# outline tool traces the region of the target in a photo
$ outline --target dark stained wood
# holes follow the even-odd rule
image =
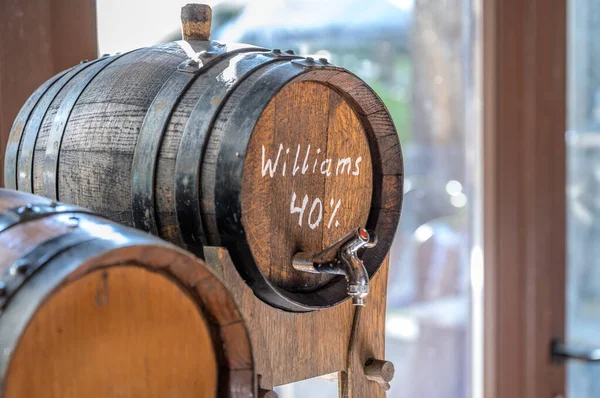
[[[255,127],[245,160],[242,199],[243,220],[254,256],[263,273],[279,286],[288,290],[312,290],[330,281],[333,276],[309,274],[297,271],[291,265],[293,255],[299,251],[319,251],[339,239],[350,230],[365,225],[369,214],[372,180],[370,153],[364,129],[350,106],[332,89],[322,84],[311,82],[299,82],[287,86],[271,101]],[[271,169],[263,169],[269,159],[277,167],[271,177]],[[294,203],[295,210],[291,214],[292,198]]]
[[[0,2],[0,77],[0,152],[4,153],[11,126],[19,109],[25,102],[28,96],[43,82],[60,71],[77,63],[81,60],[95,58],[97,54],[96,21],[96,0],[65,0],[54,2],[41,2],[33,0],[8,0]],[[4,177],[3,162],[0,166],[0,180]]]
[[[3,396],[43,396],[49,387],[55,396],[129,396],[155,394],[160,395],[250,397],[256,394],[253,355],[247,330],[235,302],[217,276],[200,260],[183,251],[156,238],[91,215],[76,214],[80,221],[78,228],[70,226],[67,217],[54,215],[18,224],[0,234],[2,257],[1,275],[5,275],[7,268],[16,260],[50,239],[70,232],[93,238],[65,251],[78,250],[79,255],[72,254],[80,262],[58,284],[50,287],[52,292],[40,303],[31,318],[25,320],[26,328],[10,359],[9,370],[3,381]],[[20,192],[0,190],[0,212],[28,203],[45,204],[47,199]],[[51,262],[43,265],[34,275],[49,281],[50,271],[60,269],[64,264]],[[16,303],[27,301],[28,289],[16,292],[16,301],[9,301],[7,312]],[[99,235],[107,242],[113,242],[99,250],[92,246]],[[0,314],[0,328],[4,319]]]
[[[483,77],[484,129],[483,134],[484,254],[484,364],[485,398],[565,397],[565,367],[552,365],[550,359],[550,340],[555,337],[564,337],[565,307],[565,206],[566,54],[566,0],[543,1],[487,0],[483,2]]]

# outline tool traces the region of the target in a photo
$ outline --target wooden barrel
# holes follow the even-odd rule
[[[180,249],[149,235],[112,223],[74,206],[68,206],[29,194],[1,189],[0,195],[0,353],[0,397],[255,397],[252,352],[247,332],[234,302],[217,277],[199,260]]]
[[[403,167],[399,138],[387,108],[369,86],[353,74],[326,61],[296,56],[290,51],[270,50],[242,45],[225,45],[212,41],[182,41],[142,49],[83,63],[47,81],[26,103],[13,126],[6,153],[6,186],[87,207],[113,220],[152,233],[202,256],[204,245],[218,245],[227,247],[240,273],[261,299],[284,310],[303,311],[332,306],[347,298],[344,277],[304,273],[293,269],[291,259],[297,251],[319,251],[352,229],[363,226],[379,235],[378,246],[362,254],[369,276],[373,276],[389,250],[399,219],[402,199]]]

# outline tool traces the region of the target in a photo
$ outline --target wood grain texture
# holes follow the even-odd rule
[[[185,54],[179,46],[171,44],[158,48],[143,49],[126,55],[106,68],[85,90],[74,108],[65,131],[59,161],[59,200],[88,207],[126,225],[132,225],[131,210],[131,165],[140,127],[149,106],[163,83],[183,59]],[[42,192],[41,175],[47,132],[54,122],[55,110],[71,87],[70,82],[52,104],[39,135],[34,162],[34,193]],[[133,73],[137,78],[131,79]]]
[[[390,382],[393,378],[395,373],[395,368],[392,362],[383,360],[378,360],[368,359],[365,365],[364,372],[366,377],[370,380],[376,381],[380,383],[386,383]]]
[[[483,124],[484,264],[484,392],[486,398],[506,398],[555,397],[565,396],[565,367],[553,365],[550,359],[550,339],[565,337],[565,232],[566,114],[566,1],[507,1],[485,0],[483,4],[483,98],[484,104]]]
[[[91,270],[108,265],[117,265],[135,261],[143,264],[150,269],[167,273],[190,289],[192,294],[198,298],[205,318],[211,327],[220,366],[220,383],[226,391],[223,395],[232,398],[252,397],[256,395],[256,385],[252,348],[248,332],[237,305],[223,282],[207,266],[197,266],[204,263],[182,250],[173,249],[166,252],[163,247],[152,245],[138,245],[130,247],[125,247],[107,252],[84,263],[72,274],[72,278],[78,278]]]
[[[10,129],[19,109],[34,90],[43,82],[58,72],[83,60],[95,58],[97,53],[95,1],[63,0],[59,2],[40,2],[32,0],[7,0],[0,3],[0,82],[0,154],[4,152]],[[4,177],[3,168],[3,160],[0,164],[0,176]]]
[[[301,314],[280,311],[269,306],[257,298],[236,271],[226,250],[222,248],[206,246],[205,251],[206,262],[212,267],[223,270],[222,279],[232,294],[248,327],[255,355],[255,370],[261,377],[261,387],[268,390],[280,385],[338,372],[349,374],[349,378],[340,375],[341,384],[340,397],[357,398],[382,398],[386,396],[378,383],[368,380],[364,373],[364,365],[368,358],[384,359],[385,313],[388,261],[384,261],[380,271],[371,281],[371,290],[367,305],[363,310],[354,347],[349,355],[349,344],[355,309],[349,300],[330,309]]]
[[[194,3],[183,6],[181,12],[181,18],[182,34],[183,40],[209,40],[210,36],[212,17],[212,9],[207,4],[192,4]]]
[[[25,331],[15,351],[5,381],[5,396],[26,397],[58,396],[63,397],[119,397],[146,396],[217,397],[217,359],[212,346],[211,332],[191,297],[165,276],[144,269],[136,265],[122,265],[94,271],[56,290],[38,310]]]
[[[242,198],[243,221],[254,257],[260,269],[272,282],[289,291],[310,291],[329,282],[333,276],[302,273],[292,268],[292,256],[299,251],[317,251],[323,249],[353,229],[365,225],[369,214],[372,180],[370,155],[366,136],[358,117],[342,97],[326,85],[312,82],[299,82],[288,85],[273,98],[256,124],[245,159]],[[291,214],[292,201],[296,210]]]
[[[389,114],[372,89],[354,75],[342,70],[299,70],[287,60],[275,60],[253,51],[249,53],[227,55],[190,84],[175,103],[166,105],[170,111],[164,132],[155,136],[160,142],[155,168],[154,194],[147,209],[135,213],[138,218],[154,213],[157,232],[161,237],[202,255],[201,242],[221,246],[221,240],[231,241],[231,231],[249,230],[238,240],[251,242],[252,255],[244,255],[251,264],[235,265],[252,269],[252,277],[261,278],[261,272],[291,295],[305,298],[315,290],[327,286],[332,276],[303,274],[291,268],[291,257],[295,252],[320,250],[350,230],[362,225],[376,231],[380,244],[372,252],[367,268],[370,275],[375,273],[387,252],[398,222],[402,199],[402,157],[397,135]],[[136,50],[111,62],[95,76],[81,93],[68,117],[61,143],[55,139],[50,150],[48,138],[64,121],[67,100],[84,79],[75,69],[45,102],[43,112],[34,111],[42,120],[40,129],[25,129],[23,139],[32,148],[19,154],[20,161],[33,164],[32,172],[19,170],[19,176],[32,181],[33,193],[46,193],[46,181],[57,181],[59,200],[85,207],[127,226],[133,226],[132,195],[136,181],[143,181],[149,170],[135,170],[132,165],[142,125],[159,90],[176,71],[179,64],[208,42],[178,42]],[[204,120],[195,120],[185,137],[197,131],[200,138],[190,147],[181,144],[192,110],[211,101]],[[233,157],[239,174],[230,181],[222,181],[223,169],[217,174],[217,166],[233,169],[218,160]],[[267,183],[262,175],[269,168],[262,156],[262,142],[266,142],[265,157],[281,157],[272,160],[273,176]],[[55,170],[47,170],[48,153],[58,154],[57,176],[47,177]],[[244,123],[244,134],[230,121],[233,116],[252,118]],[[228,198],[215,199],[230,187],[242,187]],[[203,220],[181,228],[177,219],[186,219]],[[232,151],[232,140],[239,136],[242,147]],[[261,106],[250,100],[263,91]],[[180,163],[183,152],[197,154]],[[290,81],[271,72],[289,73]],[[246,161],[250,172],[246,178],[242,172]],[[239,211],[229,211],[230,199]],[[325,298],[320,305],[328,306]]]
[[[77,265],[56,284],[48,288],[54,293],[37,307],[39,318],[33,317],[25,336],[20,340],[23,345],[23,354],[17,354],[10,376],[16,378],[14,383],[3,384],[15,389],[9,396],[46,396],[37,388],[50,388],[59,396],[88,396],[91,387],[100,396],[145,396],[156,391],[162,396],[214,396],[236,398],[256,396],[256,383],[252,350],[247,330],[234,300],[218,277],[200,260],[185,252],[156,238],[91,215],[78,214],[79,226],[75,228],[68,226],[68,214],[50,216],[18,224],[0,234],[0,274],[4,275],[12,263],[48,240],[71,232],[97,238],[65,250],[80,250],[79,254],[73,255]],[[16,191],[0,190],[0,211],[32,203],[48,203],[47,199]],[[27,373],[40,371],[39,384],[27,391]],[[35,274],[44,280],[51,280],[46,262]],[[35,362],[38,368],[32,370],[33,352],[44,353],[43,360]],[[29,289],[18,290],[18,302],[27,301]],[[90,249],[99,236],[104,244],[101,251]],[[51,260],[49,264],[56,270],[65,265]],[[106,297],[101,306],[97,301],[99,296]],[[77,341],[90,346],[80,347],[72,341]],[[198,373],[198,369],[203,369],[205,375]]]
[[[355,327],[354,335],[352,339],[353,344],[349,348],[347,362],[347,370],[341,374],[339,384],[340,398],[353,398],[364,397],[383,398],[387,395],[379,383],[368,379],[365,373],[365,365],[369,359],[385,360],[385,354],[384,338],[385,334],[386,294],[384,294],[374,300],[369,293],[368,305],[361,309],[360,317]],[[389,267],[389,257],[387,257],[379,272],[371,282],[371,288],[379,292],[386,292]]]

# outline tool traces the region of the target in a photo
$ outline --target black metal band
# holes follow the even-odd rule
[[[77,230],[50,239],[37,246],[32,250],[17,260],[8,267],[0,279],[0,310],[4,310],[7,303],[19,288],[25,283],[28,278],[47,262],[60,253],[69,248],[81,243],[95,239],[95,237]]]
[[[198,78],[199,84],[206,86],[206,90],[202,93],[190,115],[183,132],[176,160],[174,193],[175,207],[177,218],[177,224],[186,247],[198,256],[203,257],[203,247],[207,242],[201,216],[200,199],[200,176],[202,159],[209,134],[216,116],[229,96],[246,77],[261,67],[279,60],[266,53],[251,53],[237,56],[227,63],[223,63],[215,66]]]
[[[171,75],[165,82],[157,94],[149,108],[142,125],[137,141],[132,164],[132,211],[134,226],[138,229],[158,235],[158,229],[156,223],[156,215],[154,190],[156,166],[164,134],[172,113],[189,86],[203,72],[224,58],[243,52],[257,51],[256,47],[240,47],[228,52],[227,47],[215,42],[214,46],[198,55],[198,60],[191,59],[183,62]]]
[[[89,61],[74,67],[66,72],[61,79],[51,86],[40,100],[34,109],[23,131],[21,151],[20,151],[15,163],[6,161],[5,165],[12,168],[16,172],[17,183],[15,188],[26,192],[33,193],[33,159],[38,136],[42,124],[50,106],[62,89],[79,73],[100,60],[100,59]]]
[[[57,200],[57,179],[60,149],[67,124],[71,113],[77,101],[85,89],[100,72],[109,65],[129,53],[124,53],[114,56],[109,56],[103,57],[95,61],[95,63],[78,74],[78,79],[73,87],[69,91],[64,98],[55,116],[48,138],[44,162],[43,184],[44,186],[44,196]]]
[[[156,224],[154,193],[155,171],[159,151],[167,124],[174,109],[183,94],[196,75],[175,71],[163,85],[150,106],[143,122],[136,144],[132,166],[132,209],[134,226],[138,229],[158,235],[158,230]]]
[[[252,102],[253,107],[238,107],[228,116],[227,129],[235,129],[236,134],[225,134],[222,141],[216,165],[215,198],[216,219],[222,243],[229,251],[233,261],[240,274],[251,286],[257,297],[273,306],[289,311],[304,312],[333,305],[331,301],[324,299],[318,300],[318,293],[309,293],[312,299],[308,300],[298,294],[288,292],[272,284],[260,270],[254,261],[242,222],[241,200],[243,168],[249,142],[256,122],[270,101],[288,81],[306,72],[304,68],[291,62],[268,66],[259,79],[252,87],[245,87],[243,82],[240,86],[240,90],[245,90],[245,94],[239,99],[240,103]],[[343,299],[346,295],[345,282],[340,284]]]
[[[5,231],[18,224],[51,216],[58,214],[69,213],[80,213],[93,214],[89,210],[75,206],[60,204],[51,202],[53,203],[33,204],[29,204],[8,210],[0,214],[0,233]]]
[[[17,177],[16,166],[19,149],[25,127],[30,119],[32,112],[40,100],[57,81],[71,69],[68,69],[54,76],[42,84],[28,99],[19,112],[12,126],[7,144],[5,155],[5,166],[4,183],[6,188],[13,189],[17,189]]]

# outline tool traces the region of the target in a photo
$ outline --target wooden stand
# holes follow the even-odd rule
[[[365,305],[357,312],[350,300],[330,309],[304,313],[285,312],[274,308],[259,300],[238,274],[226,249],[219,247],[204,247],[206,262],[221,275],[226,286],[234,297],[249,330],[254,354],[255,367],[263,397],[270,396],[272,387],[338,372],[340,398],[383,398],[393,373],[393,365],[382,366],[381,361],[368,367],[369,379],[365,373],[365,364],[371,359],[380,361],[384,359],[386,295],[389,261],[388,257],[371,281],[370,292]],[[374,374],[380,368],[386,371],[381,375]],[[356,323],[353,336],[353,323]]]

